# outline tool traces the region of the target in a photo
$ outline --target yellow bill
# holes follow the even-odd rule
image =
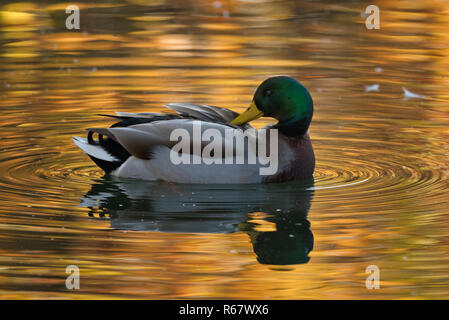
[[[256,106],[255,102],[253,101],[247,110],[238,116],[230,122],[231,124],[236,125],[242,125],[246,123],[261,117],[263,116],[263,112],[259,110]]]

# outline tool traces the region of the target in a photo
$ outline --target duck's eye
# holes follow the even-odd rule
[[[267,89],[265,92],[265,96],[271,96],[272,92],[270,89]]]

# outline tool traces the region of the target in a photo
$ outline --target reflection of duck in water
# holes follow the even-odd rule
[[[92,186],[91,190],[81,199],[81,206],[91,208],[89,216],[110,216],[111,228],[118,229],[184,233],[230,233],[242,231],[249,235],[255,252],[260,263],[278,265],[306,263],[309,259],[308,254],[313,248],[313,236],[307,216],[311,202],[313,181],[274,184],[232,185],[178,185],[138,180],[127,180],[112,178],[105,178]],[[259,212],[270,227],[268,232],[248,216]]]

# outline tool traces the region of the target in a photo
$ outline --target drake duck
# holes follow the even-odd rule
[[[256,90],[251,104],[247,110],[240,114],[225,108],[187,103],[172,103],[165,106],[172,112],[162,113],[135,113],[117,112],[117,115],[105,115],[119,120],[109,128],[89,128],[87,139],[74,136],[73,141],[80,148],[105,172],[114,176],[181,183],[223,184],[258,183],[280,182],[312,178],[315,166],[315,158],[308,131],[313,115],[313,100],[308,90],[295,79],[285,76],[267,78]],[[278,120],[277,124],[265,126],[265,140],[261,142],[260,130],[255,130],[248,122],[261,117],[271,117]],[[261,174],[261,168],[267,167],[267,159],[259,153],[262,149],[275,154],[276,165],[270,174]],[[180,146],[181,133],[177,135],[177,139],[173,139],[173,132],[184,133],[193,138]],[[244,142],[242,151],[237,150],[239,139]],[[179,162],[173,161],[173,155],[186,161]],[[253,154],[257,161],[248,161]],[[195,133],[195,125],[201,130]],[[230,130],[234,136],[226,136]],[[94,134],[99,136],[94,140]]]

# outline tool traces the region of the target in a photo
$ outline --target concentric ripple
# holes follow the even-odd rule
[[[441,160],[437,155],[418,153],[403,153],[395,151],[401,148],[407,149],[407,145],[395,145],[395,150],[390,150],[384,145],[375,146],[364,144],[359,145],[354,141],[346,141],[351,147],[331,145],[321,141],[320,145],[325,146],[325,150],[317,150],[317,167],[315,173],[315,184],[313,188],[323,194],[325,201],[334,196],[340,199],[364,199],[368,201],[372,201],[378,205],[387,205],[392,201],[403,201],[407,199],[418,198],[440,199],[446,195],[447,181],[447,171],[441,169]]]
[[[334,199],[364,199],[382,204],[392,201],[420,197],[428,197],[439,198],[447,184],[445,177],[448,171],[441,170],[441,161],[435,156],[424,157],[420,154],[405,154],[388,149],[385,145],[369,145],[355,141],[349,141],[351,147],[334,145],[335,143],[321,139],[316,148],[317,164],[314,176],[315,184],[311,189],[317,191],[323,201]],[[95,179],[100,179],[104,175],[89,159],[72,144],[70,136],[66,135],[62,138],[68,143],[61,145],[51,145],[51,141],[45,138],[40,141],[29,141],[25,143],[23,139],[12,138],[2,141],[13,147],[3,148],[0,170],[0,186],[4,200],[9,200],[13,197],[33,198],[37,201],[42,201],[42,197],[52,200],[66,201],[66,193],[80,186],[85,186]],[[395,149],[408,147],[395,144]]]
[[[17,140],[13,138],[3,139],[3,143],[15,146],[10,148],[4,147],[0,161],[0,187],[2,195],[2,199],[9,205],[13,204],[12,199],[17,199],[18,203],[25,202],[27,203],[34,202],[41,205],[47,201],[55,204],[59,202],[66,203],[68,194],[81,185],[86,185],[90,178],[98,178],[102,176],[102,173],[90,163],[70,150],[72,146],[68,143],[62,146],[49,145],[45,138],[38,142],[32,141],[25,142],[27,138]]]

